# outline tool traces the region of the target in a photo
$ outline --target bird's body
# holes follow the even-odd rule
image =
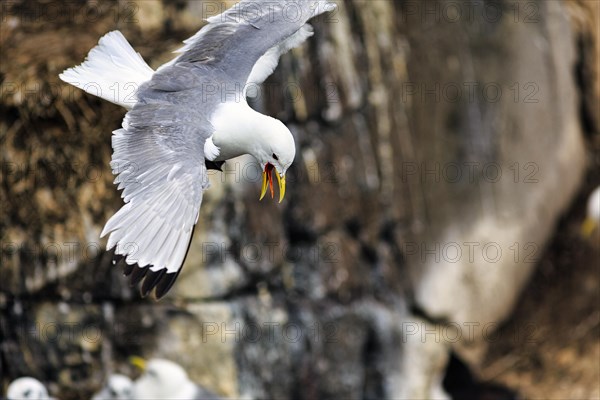
[[[100,391],[93,395],[92,400],[132,400],[133,381],[128,377],[120,374],[113,374],[108,377],[104,387]]]
[[[52,400],[48,393],[48,391],[42,383],[36,379],[29,377],[24,377],[14,380],[8,387],[6,397],[9,400]]]
[[[190,380],[186,371],[178,364],[165,359],[152,359],[145,363],[142,376],[134,382],[132,394],[132,399],[139,400],[185,399],[194,400],[205,399],[221,399],[218,395],[196,384]]]
[[[130,109],[123,121],[122,128],[113,132],[112,146],[114,151],[111,166],[125,204],[107,223],[101,235],[109,235],[107,247],[124,261],[126,273],[131,274],[133,284],[144,279],[141,293],[146,294],[156,287],[156,297],[164,295],[172,286],[182,266],[198,216],[203,192],[208,188],[207,165],[220,165],[224,161],[245,154],[253,155],[264,171],[261,199],[269,186],[273,196],[273,176],[278,180],[281,200],[285,192],[285,174],[295,156],[295,146],[292,134],[280,121],[255,111],[248,106],[246,97],[273,72],[281,55],[313,35],[312,27],[306,23],[310,18],[333,9],[334,5],[324,0],[243,0],[222,14],[209,18],[207,25],[185,42],[179,56],[153,71],[133,49],[120,32],[111,32],[104,36],[82,65],[65,71],[60,78],[102,98]],[[137,89],[134,95],[128,89]]]

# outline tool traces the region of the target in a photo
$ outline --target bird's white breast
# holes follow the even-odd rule
[[[257,140],[261,134],[261,126],[264,126],[268,117],[257,112],[250,108],[245,101],[233,102],[222,103],[211,116],[210,121],[214,129],[214,133],[212,137],[212,143],[219,149],[219,154],[216,160],[223,161],[246,154],[252,154],[256,149],[257,145]],[[211,151],[205,147],[205,157],[210,156]]]

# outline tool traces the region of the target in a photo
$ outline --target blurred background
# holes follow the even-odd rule
[[[141,297],[114,266],[99,234],[105,222],[123,204],[110,172],[111,132],[120,126],[125,110],[61,82],[57,74],[81,61],[104,33],[119,29],[154,69],[173,57],[172,52],[203,25],[203,19],[225,10],[235,2],[189,0],[49,1],[3,1],[1,5],[0,50],[0,393],[17,377],[27,375],[41,380],[58,399],[84,399],[100,388],[109,372],[136,376],[129,356],[161,357],[180,362],[194,381],[229,398],[478,398],[600,398],[600,236],[580,234],[588,196],[600,183],[599,2],[579,0],[498,0],[440,1],[340,0],[336,12],[313,19],[316,35],[284,57],[251,105],[283,121],[296,136],[297,156],[289,175],[285,202],[259,201],[260,177],[254,161],[243,158],[229,162],[224,173],[212,173],[189,256],[174,288],[162,301]]]

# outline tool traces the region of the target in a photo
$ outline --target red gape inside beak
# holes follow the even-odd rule
[[[279,202],[281,202],[285,196],[286,186],[286,181],[285,176],[280,175],[272,164],[267,163],[262,174],[262,184],[260,200],[265,196],[267,189],[267,184],[269,188],[271,193],[271,197],[274,198],[274,192],[273,175],[277,178],[279,189]]]
[[[263,179],[260,199],[263,200],[261,199],[265,196],[267,189],[267,183],[270,190],[271,195],[272,199],[274,197],[273,174],[274,167],[272,164],[268,163],[265,166],[264,171],[262,175]]]

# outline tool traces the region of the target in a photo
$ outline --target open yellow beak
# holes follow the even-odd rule
[[[144,358],[137,356],[133,356],[129,357],[129,363],[137,367],[141,370],[144,371],[146,368],[146,361]]]
[[[286,187],[286,183],[285,176],[282,177],[275,169],[273,165],[269,163],[267,163],[264,170],[262,174],[262,185],[260,199],[261,200],[263,199],[266,193],[268,188],[270,189],[271,197],[274,198],[273,174],[277,177],[279,188],[279,202],[281,203],[285,195]]]

